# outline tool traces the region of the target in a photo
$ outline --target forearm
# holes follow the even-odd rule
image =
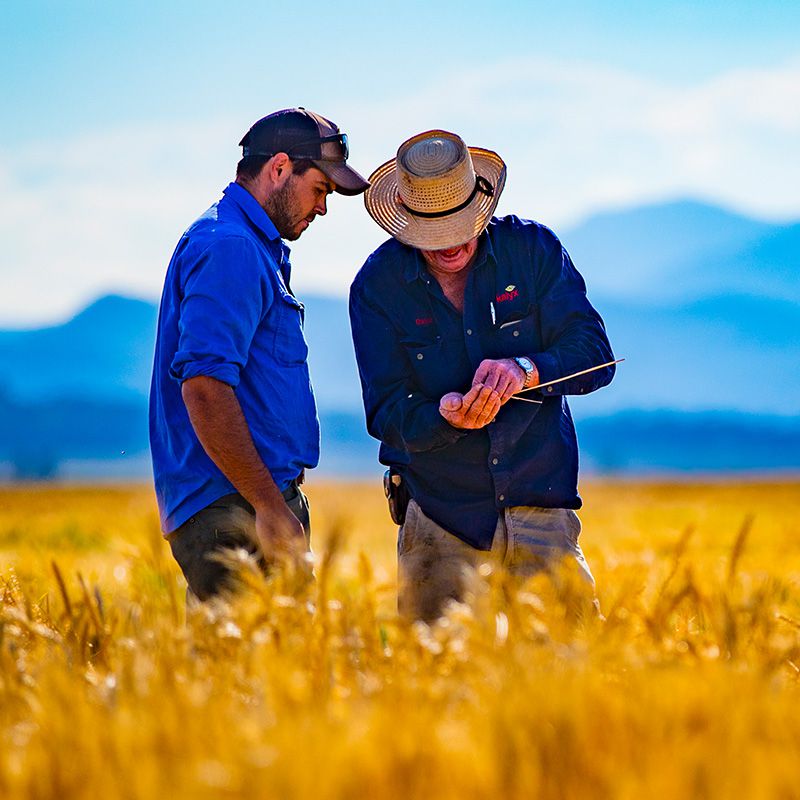
[[[283,496],[256,449],[246,420],[233,388],[227,384],[206,376],[198,376],[187,380],[182,385],[182,394],[194,431],[206,452],[215,464],[256,510],[270,508],[283,503]]]

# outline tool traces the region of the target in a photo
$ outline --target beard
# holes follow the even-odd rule
[[[293,241],[299,238],[303,230],[298,230],[299,223],[304,218],[300,213],[293,188],[294,176],[290,176],[288,181],[279,189],[272,194],[265,202],[263,206],[282,239],[289,241]]]

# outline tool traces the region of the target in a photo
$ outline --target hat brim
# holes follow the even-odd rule
[[[357,195],[367,190],[371,183],[344,162],[338,162],[319,160],[313,160],[314,165],[333,181],[337,193],[348,196]]]
[[[488,181],[494,189],[492,197],[479,192],[468,206],[452,214],[431,219],[413,215],[399,201],[395,158],[378,167],[369,177],[369,187],[364,196],[365,206],[371,217],[394,238],[405,244],[423,250],[440,250],[458,246],[478,236],[486,228],[497,205],[505,184],[506,166],[498,154],[481,148],[469,147],[475,173]]]

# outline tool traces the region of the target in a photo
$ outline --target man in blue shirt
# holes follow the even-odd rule
[[[565,395],[588,393],[611,382],[614,365],[560,382],[553,381],[613,360],[602,320],[587,299],[584,282],[553,232],[541,225],[514,217],[492,218],[505,182],[506,166],[495,152],[467,146],[456,135],[435,129],[402,143],[395,158],[374,171],[364,200],[369,214],[393,236],[370,256],[352,284],[350,299],[351,320],[369,432],[381,441],[380,460],[391,468],[393,490],[406,489],[411,498],[399,533],[399,607],[408,616],[434,619],[449,598],[463,598],[466,576],[489,552],[512,573],[524,577],[545,568],[571,564],[593,596],[594,581],[579,546],[578,443]],[[544,383],[542,390],[520,394]]]
[[[290,289],[289,250],[282,240],[296,240],[316,217],[325,214],[327,197],[333,190],[349,196],[363,192],[369,184],[347,164],[347,138],[333,122],[302,108],[276,112],[256,122],[242,139],[243,157],[237,167],[236,180],[225,189],[222,197],[184,233],[169,263],[161,304],[150,398],[150,435],[155,484],[163,530],[194,595],[204,600],[230,587],[230,572],[216,556],[225,548],[245,547],[263,562],[288,558],[303,566],[310,530],[307,500],[299,488],[305,469],[318,465],[319,426],[307,363],[307,347],[303,331],[303,306]]]

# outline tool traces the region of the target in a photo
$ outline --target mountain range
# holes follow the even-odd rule
[[[626,358],[610,388],[571,401],[586,466],[602,471],[707,471],[793,469],[800,467],[800,335],[800,224],[777,225],[753,220],[690,200],[601,214],[560,236],[587,282],[590,297],[604,318],[617,356]],[[0,476],[101,475],[147,475],[146,404],[157,314],[156,301],[110,295],[98,299],[64,324],[33,330],[0,330]],[[376,470],[376,445],[364,431],[360,394],[344,297],[304,296],[311,368],[323,425],[323,472],[366,475]]]

